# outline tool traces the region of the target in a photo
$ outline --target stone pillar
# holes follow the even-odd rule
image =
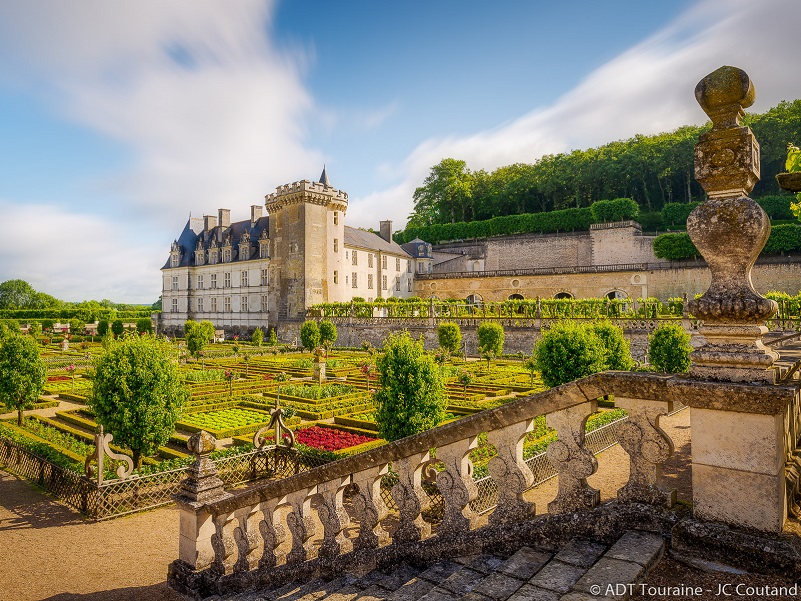
[[[707,342],[691,354],[690,376],[696,386],[681,400],[691,406],[693,465],[693,501],[695,517],[774,532],[782,530],[786,513],[784,473],[786,396],[775,383],[773,364],[779,354],[761,344],[766,331],[765,321],[777,311],[776,303],[761,296],[751,284],[751,270],[770,233],[770,220],[760,206],[747,196],[759,178],[759,146],[749,128],[739,125],[745,109],[754,103],[755,91],[749,76],[740,69],[724,66],[702,79],[695,89],[696,99],[712,121],[713,129],[700,137],[695,149],[695,177],[710,197],[688,216],[687,232],[709,265],[713,282],[701,298],[685,303],[690,313],[703,322],[700,332]],[[756,403],[753,399],[766,397],[775,401]]]
[[[212,535],[216,534],[213,517],[205,508],[206,503],[221,500],[231,496],[223,490],[223,483],[217,476],[216,464],[207,456],[215,449],[216,439],[204,430],[193,435],[187,442],[187,447],[195,456],[195,461],[187,470],[187,478],[182,481],[180,491],[173,497],[180,510],[179,561],[185,562],[191,570],[201,570],[210,566],[214,559],[214,550],[212,546]]]

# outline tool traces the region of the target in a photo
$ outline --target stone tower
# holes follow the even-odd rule
[[[308,308],[321,302],[336,302],[344,300],[344,218],[348,203],[347,193],[331,187],[324,167],[319,182],[301,181],[277,187],[276,192],[265,196],[265,207],[269,215],[270,262],[269,273],[269,312],[271,325],[278,326],[280,322],[302,320]]]

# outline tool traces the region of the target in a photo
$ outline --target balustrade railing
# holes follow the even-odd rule
[[[591,508],[599,504],[599,493],[586,482],[599,466],[591,448],[620,442],[630,459],[630,481],[617,492],[619,500],[669,506],[675,501],[675,492],[664,487],[659,468],[673,452],[672,442],[659,425],[660,417],[669,413],[690,384],[678,377],[640,373],[608,372],[588,377],[357,455],[279,480],[268,481],[241,492],[226,492],[212,481],[217,476],[209,472],[211,487],[198,480],[175,498],[183,512],[180,559],[171,565],[171,585],[184,590],[222,590],[227,582],[278,582],[310,571],[326,571],[356,553],[374,552],[387,545],[411,545],[428,538],[458,537],[477,528],[479,513],[486,513],[489,524],[507,524],[534,516],[537,507],[523,495],[534,483],[556,474],[559,494],[548,506],[549,513],[562,513]],[[592,444],[585,432],[586,419],[595,411],[597,398],[614,393],[617,404],[626,408],[630,418],[597,435]],[[523,441],[539,415],[546,415],[546,424],[557,431],[558,439],[547,447],[546,453],[526,462],[523,457]],[[482,432],[498,452],[488,464],[489,477],[474,482],[470,454]],[[437,493],[441,497],[440,522],[425,518]],[[382,482],[391,484],[391,504],[382,493]],[[199,455],[196,466],[205,460]]]

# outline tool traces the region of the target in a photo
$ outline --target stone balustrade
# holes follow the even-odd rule
[[[282,583],[299,577],[341,572],[349,565],[369,565],[392,548],[413,546],[428,538],[457,540],[476,528],[476,518],[469,506],[476,493],[469,454],[483,432],[498,451],[488,467],[499,488],[498,505],[488,517],[489,525],[515,523],[534,516],[536,507],[522,496],[534,479],[523,459],[523,440],[537,416],[545,415],[547,424],[558,432],[558,439],[547,447],[547,457],[558,473],[558,495],[547,507],[551,515],[586,510],[599,504],[599,494],[586,481],[599,467],[594,455],[584,447],[585,424],[601,396],[612,393],[629,414],[628,424],[618,432],[621,447],[628,453],[631,466],[629,482],[618,491],[618,500],[670,507],[675,500],[675,491],[667,490],[661,481],[660,467],[674,451],[671,439],[659,428],[660,417],[671,411],[675,399],[699,409],[745,412],[774,421],[779,440],[796,427],[796,387],[700,382],[681,377],[641,373],[605,372],[491,409],[414,436],[280,480],[268,482],[241,492],[226,493],[216,482],[209,460],[200,454],[193,479],[175,499],[181,508],[181,557],[171,565],[170,584],[179,590],[197,595]],[[432,474],[444,500],[443,518],[432,534],[432,524],[422,519],[427,497],[422,485]],[[398,510],[392,514],[392,527],[381,527],[389,514],[380,494],[381,479],[391,470],[396,476],[391,493]],[[342,501],[346,488],[353,490],[350,514]],[[433,462],[441,466],[431,474]]]

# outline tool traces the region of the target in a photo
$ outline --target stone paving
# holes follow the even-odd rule
[[[554,554],[524,547],[509,557],[493,555],[480,555],[441,561],[427,568],[418,568],[403,564],[388,572],[374,571],[360,578],[345,576],[331,581],[315,580],[303,583],[292,583],[270,592],[263,591],[213,598],[220,601],[478,601],[597,601],[603,599],[629,599],[629,585],[643,582],[649,568],[655,565],[664,553],[665,543],[660,535],[629,530],[611,547],[582,539],[575,539]]]

